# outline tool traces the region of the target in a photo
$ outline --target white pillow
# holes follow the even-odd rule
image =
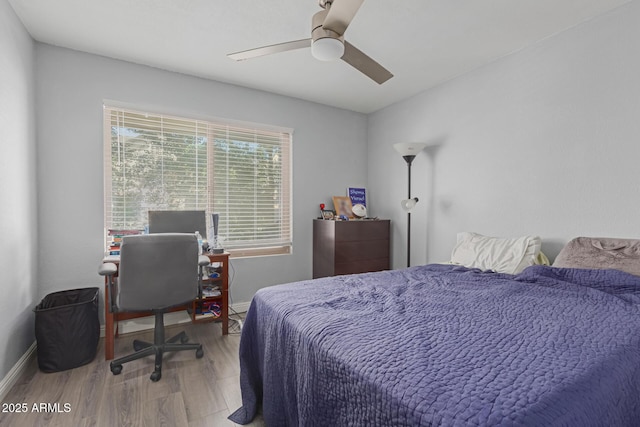
[[[457,234],[457,243],[452,252],[451,262],[471,268],[478,268],[484,270],[491,270],[502,273],[517,274],[527,267],[535,264],[541,247],[541,238],[536,236],[526,236],[515,238],[504,238],[490,237],[470,232],[462,232]]]

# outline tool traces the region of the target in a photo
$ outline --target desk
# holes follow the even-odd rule
[[[104,294],[105,306],[105,360],[110,360],[114,358],[114,349],[115,339],[118,335],[118,326],[117,322],[142,317],[151,316],[153,312],[131,312],[113,313],[109,309],[111,303],[108,285],[108,277],[105,277],[105,290]],[[216,321],[220,320],[222,323],[222,335],[228,335],[228,275],[229,253],[221,254],[206,254],[212,263],[220,263],[220,277],[216,279],[208,279],[203,281],[203,283],[212,282],[219,283],[221,295],[216,297],[209,297],[204,300],[210,301],[218,301],[221,307],[221,316],[217,318],[207,319],[207,321]],[[186,309],[191,312],[191,316],[194,323],[204,321],[202,320],[197,320],[195,314],[195,309],[200,300],[196,300],[186,305],[173,307],[169,312],[181,311]],[[119,259],[112,257],[104,258],[104,262],[112,262],[117,265],[119,264]]]

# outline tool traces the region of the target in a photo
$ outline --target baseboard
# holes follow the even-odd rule
[[[125,334],[145,330],[150,330],[154,328],[154,320],[152,316],[119,322],[119,333]],[[185,312],[177,312],[165,314],[165,325],[168,326],[190,322],[190,316]],[[244,302],[240,303],[237,303],[230,306],[230,312],[243,313],[247,311],[250,305],[250,302]],[[101,324],[100,333],[101,338],[105,336],[105,326]]]
[[[126,334],[146,330],[152,330],[155,325],[155,319],[152,315],[148,317],[139,318],[119,322],[119,333]],[[190,323],[191,321],[191,316],[185,311],[178,311],[180,312],[165,313],[164,318],[164,326],[170,326],[179,324]]]
[[[246,313],[248,310],[250,306],[251,302],[247,302],[243,302],[234,304],[230,307],[230,311],[232,310],[236,312],[237,313]]]
[[[35,340],[32,344],[7,374],[0,382],[0,401],[3,401],[6,396],[11,388],[16,384],[21,375],[28,365],[30,358],[34,357],[36,353],[36,343]]]

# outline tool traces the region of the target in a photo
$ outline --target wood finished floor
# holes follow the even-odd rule
[[[227,416],[240,406],[239,371],[238,351],[240,335],[221,336],[221,325],[214,323],[192,325],[188,324],[166,327],[167,338],[185,329],[191,342],[199,342],[203,345],[204,357],[196,360],[194,350],[165,354],[161,380],[155,383],[149,379],[153,366],[153,357],[147,358],[125,364],[120,375],[114,376],[110,371],[108,361],[104,360],[104,339],[100,340],[97,356],[90,364],[74,369],[57,373],[43,373],[39,371],[34,357],[31,361],[28,368],[4,399],[2,403],[27,404],[28,413],[0,413],[0,426],[106,426],[173,426],[201,427],[208,426],[230,426],[237,425],[227,420]],[[119,337],[116,341],[115,357],[131,353],[133,339],[154,340],[151,330]],[[33,403],[59,403],[63,412],[65,403],[70,404],[70,411],[66,413],[44,413],[32,412]],[[250,426],[264,426],[259,415]]]

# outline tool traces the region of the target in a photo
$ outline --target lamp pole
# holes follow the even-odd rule
[[[410,210],[407,214],[407,267],[410,267],[410,257],[411,235],[411,213]],[[411,199],[411,166],[412,162],[416,155],[405,155],[403,157],[407,164],[408,170],[408,194],[407,199]]]
[[[410,267],[410,257],[411,223],[411,210],[419,200],[417,198],[411,199],[411,168],[412,162],[416,156],[420,152],[428,145],[424,143],[414,142],[407,143],[398,143],[394,144],[394,148],[403,158],[406,161],[408,169],[408,199],[401,201],[401,205],[407,212],[407,267]]]

